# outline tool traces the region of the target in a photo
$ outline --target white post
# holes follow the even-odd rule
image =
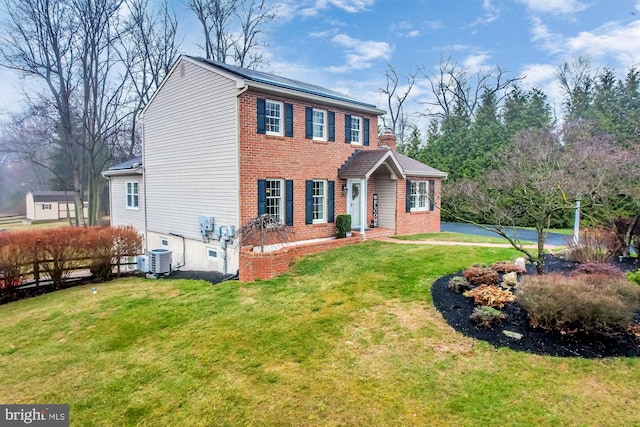
[[[575,212],[574,223],[573,240],[576,247],[579,243],[579,239],[580,219],[580,211],[581,203],[580,199],[576,199]]]
[[[361,233],[363,238],[366,236],[365,231],[368,218],[366,217],[367,197],[367,191],[366,193],[367,185],[367,178],[361,180],[361,199],[360,203],[361,215],[360,213],[361,221]]]

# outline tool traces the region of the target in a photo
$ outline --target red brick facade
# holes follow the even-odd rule
[[[437,178],[428,178],[428,180],[433,180],[435,185],[434,193],[436,201],[435,202],[434,210],[421,211],[415,212],[406,212],[406,181],[400,181],[397,183],[396,216],[396,235],[439,232],[440,230],[440,215],[441,185],[441,179]],[[425,180],[426,178],[406,176],[408,180]]]
[[[273,96],[258,95],[249,91],[240,96],[240,181],[241,225],[258,215],[257,184],[260,179],[294,180],[293,227],[295,234],[294,240],[306,240],[326,237],[335,235],[335,223],[329,223],[306,225],[305,220],[305,180],[320,179],[335,182],[335,216],[346,213],[346,197],[341,190],[342,184],[347,182],[338,178],[338,170],[353,153],[357,149],[378,149],[378,134],[377,115],[364,115],[355,111],[348,111],[330,107]],[[294,118],[294,137],[269,136],[257,133],[257,101],[259,97],[293,104]],[[308,106],[335,112],[335,142],[314,141],[305,137],[305,108]],[[345,114],[357,115],[369,119],[370,125],[369,134],[370,146],[356,145],[345,143]]]

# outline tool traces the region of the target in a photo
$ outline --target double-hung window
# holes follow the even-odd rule
[[[411,208],[411,211],[423,211],[428,210],[429,206],[428,195],[428,181],[411,181],[411,194],[410,198],[411,200],[410,204]]]
[[[313,180],[313,223],[322,223],[327,222],[327,202],[326,185],[326,181],[320,180]]]
[[[327,111],[317,109],[313,108],[313,140],[320,140],[324,141],[327,140]]]
[[[355,116],[351,116],[351,143],[357,145],[362,145],[362,118]]]
[[[282,179],[266,179],[266,213],[283,223],[284,223],[284,184]]]
[[[265,100],[265,118],[266,134],[268,135],[283,136],[283,103],[269,100]]]
[[[127,209],[139,209],[139,191],[138,182],[126,182],[126,205]]]

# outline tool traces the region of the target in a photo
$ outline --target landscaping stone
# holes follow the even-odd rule
[[[503,330],[502,333],[508,337],[518,340],[520,340],[522,339],[524,335],[523,334],[507,330]]]

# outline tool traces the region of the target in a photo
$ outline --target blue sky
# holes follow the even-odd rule
[[[419,67],[435,71],[441,57],[449,57],[459,65],[473,72],[497,65],[509,71],[509,77],[524,76],[523,87],[540,87],[548,94],[552,103],[560,111],[560,92],[554,76],[558,66],[581,55],[590,57],[595,67],[609,66],[623,73],[632,65],[640,65],[640,0],[323,0],[279,0],[277,20],[268,29],[266,55],[268,62],[264,70],[331,88],[384,108],[385,100],[376,90],[385,85],[384,73],[389,62],[401,74]],[[21,82],[14,73],[0,68],[0,114],[13,108],[19,98],[17,89],[30,86],[29,81]],[[199,37],[197,23],[177,0],[175,6],[180,16],[184,53],[201,55],[196,45]],[[418,102],[428,100],[430,96],[426,81],[421,79],[415,86],[409,111],[425,110]]]

